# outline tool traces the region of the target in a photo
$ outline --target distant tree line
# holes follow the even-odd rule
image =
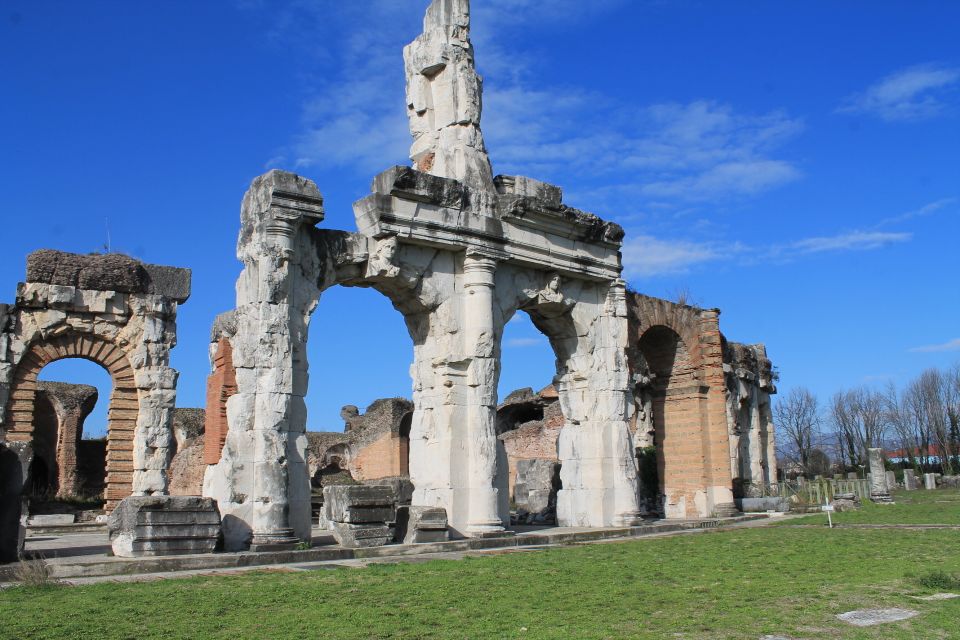
[[[858,471],[867,466],[867,449],[877,447],[887,449],[889,461],[905,468],[953,475],[960,471],[960,362],[949,369],[928,369],[901,388],[891,383],[881,390],[862,387],[836,392],[825,405],[809,389],[798,387],[776,402],[774,408],[778,453],[781,459],[781,468],[789,475],[803,474],[809,477],[837,472]]]

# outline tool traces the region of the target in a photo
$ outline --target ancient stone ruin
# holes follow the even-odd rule
[[[517,523],[588,527],[631,526],[646,516],[702,518],[735,514],[734,497],[777,479],[770,402],[777,378],[762,346],[728,342],[720,332],[718,312],[629,292],[621,274],[622,227],[565,204],[561,188],[526,177],[494,175],[481,134],[481,81],[475,70],[468,0],[434,0],[427,9],[423,33],[404,49],[412,166],[390,167],[372,180],[371,193],[354,204],[356,232],[323,228],[324,202],[316,183],[279,169],[255,178],[242,201],[237,255],[244,267],[236,285],[236,307],[216,317],[211,334],[206,410],[174,410],[177,374],[169,365],[178,307],[189,297],[189,271],[144,264],[120,255],[79,256],[48,251],[33,253],[14,305],[0,307],[0,469],[18,489],[0,494],[0,537],[5,535],[35,460],[44,460],[46,481],[68,492],[78,487],[76,437],[90,398],[89,390],[66,393],[36,382],[43,365],[63,357],[82,357],[100,363],[114,379],[105,452],[107,512],[128,496],[155,496],[157,500],[133,501],[113,521],[126,553],[169,551],[149,524],[162,516],[204,526],[222,522],[225,550],[286,548],[311,539],[312,505],[322,491],[327,519],[344,545],[361,546],[386,542],[401,503],[407,542],[508,535],[512,509]],[[344,433],[307,433],[308,342],[311,315],[323,311],[323,292],[335,286],[372,288],[387,297],[406,323],[411,340],[412,398],[376,401],[363,412],[346,406]],[[501,344],[505,324],[523,312],[549,340],[556,357],[556,375],[544,390],[515,392],[498,405]],[[167,494],[210,498],[209,503],[158,498]],[[203,528],[194,544],[206,550],[211,532]]]

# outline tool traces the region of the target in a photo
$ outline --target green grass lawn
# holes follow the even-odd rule
[[[874,504],[866,502],[860,510],[842,513],[834,513],[832,517],[834,524],[927,524],[960,525],[960,491],[947,489],[932,491],[923,490],[907,491],[896,491],[891,494],[897,504],[891,505]],[[827,524],[826,514],[818,514],[809,517],[794,519],[784,522],[783,526],[802,524]]]
[[[932,593],[918,584],[917,578],[937,570],[960,574],[960,532],[950,530],[842,529],[778,526],[580,546],[443,561],[294,573],[266,572],[139,583],[102,584],[82,587],[15,588],[0,593],[0,637],[9,638],[503,638],[761,638],[765,633],[797,638],[960,638],[960,600],[918,601],[910,596]],[[938,491],[888,507],[882,518],[899,512],[902,520],[928,519],[936,504],[943,517],[960,505],[960,492]],[[867,628],[850,627],[833,616],[852,609],[881,606],[913,608],[922,613],[913,620]],[[935,496],[952,500],[940,505]]]

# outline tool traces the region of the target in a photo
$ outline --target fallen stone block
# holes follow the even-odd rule
[[[398,508],[395,535],[395,541],[407,544],[442,542],[449,541],[448,521],[445,509],[438,507],[414,506],[405,506]]]
[[[335,485],[324,488],[324,510],[327,520],[331,522],[358,524],[371,524],[393,522],[396,517],[396,493],[393,487],[384,485],[377,486],[361,485]]]
[[[215,550],[221,531],[220,514],[214,499],[191,496],[132,496],[122,500],[110,516],[108,522],[109,534],[114,554],[121,557],[140,557],[187,554],[211,553]]]
[[[836,493],[831,503],[831,504],[836,512],[854,511],[860,508],[861,502],[858,496],[854,493]]]
[[[391,529],[386,523],[374,524],[355,524],[339,522],[332,522],[331,526],[334,537],[341,546],[349,548],[362,548],[382,546],[392,539],[393,533]]]
[[[408,476],[395,476],[393,477],[382,478],[363,482],[367,486],[388,486],[393,488],[396,496],[396,501],[398,505],[411,505],[414,487]]]

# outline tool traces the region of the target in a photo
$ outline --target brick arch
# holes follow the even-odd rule
[[[630,317],[631,341],[636,345],[646,332],[658,326],[668,328],[679,336],[687,350],[693,364],[699,364],[702,358],[701,343],[703,310],[687,305],[681,305],[665,300],[636,295],[629,299],[628,309]]]
[[[33,438],[38,375],[45,366],[55,361],[70,358],[79,358],[91,361],[106,369],[113,381],[108,410],[108,422],[105,507],[109,513],[120,500],[132,494],[134,437],[139,409],[139,399],[133,370],[125,353],[109,340],[87,334],[69,333],[46,340],[34,342],[23,356],[13,376],[7,414],[8,420],[7,439],[14,442],[30,442]]]

